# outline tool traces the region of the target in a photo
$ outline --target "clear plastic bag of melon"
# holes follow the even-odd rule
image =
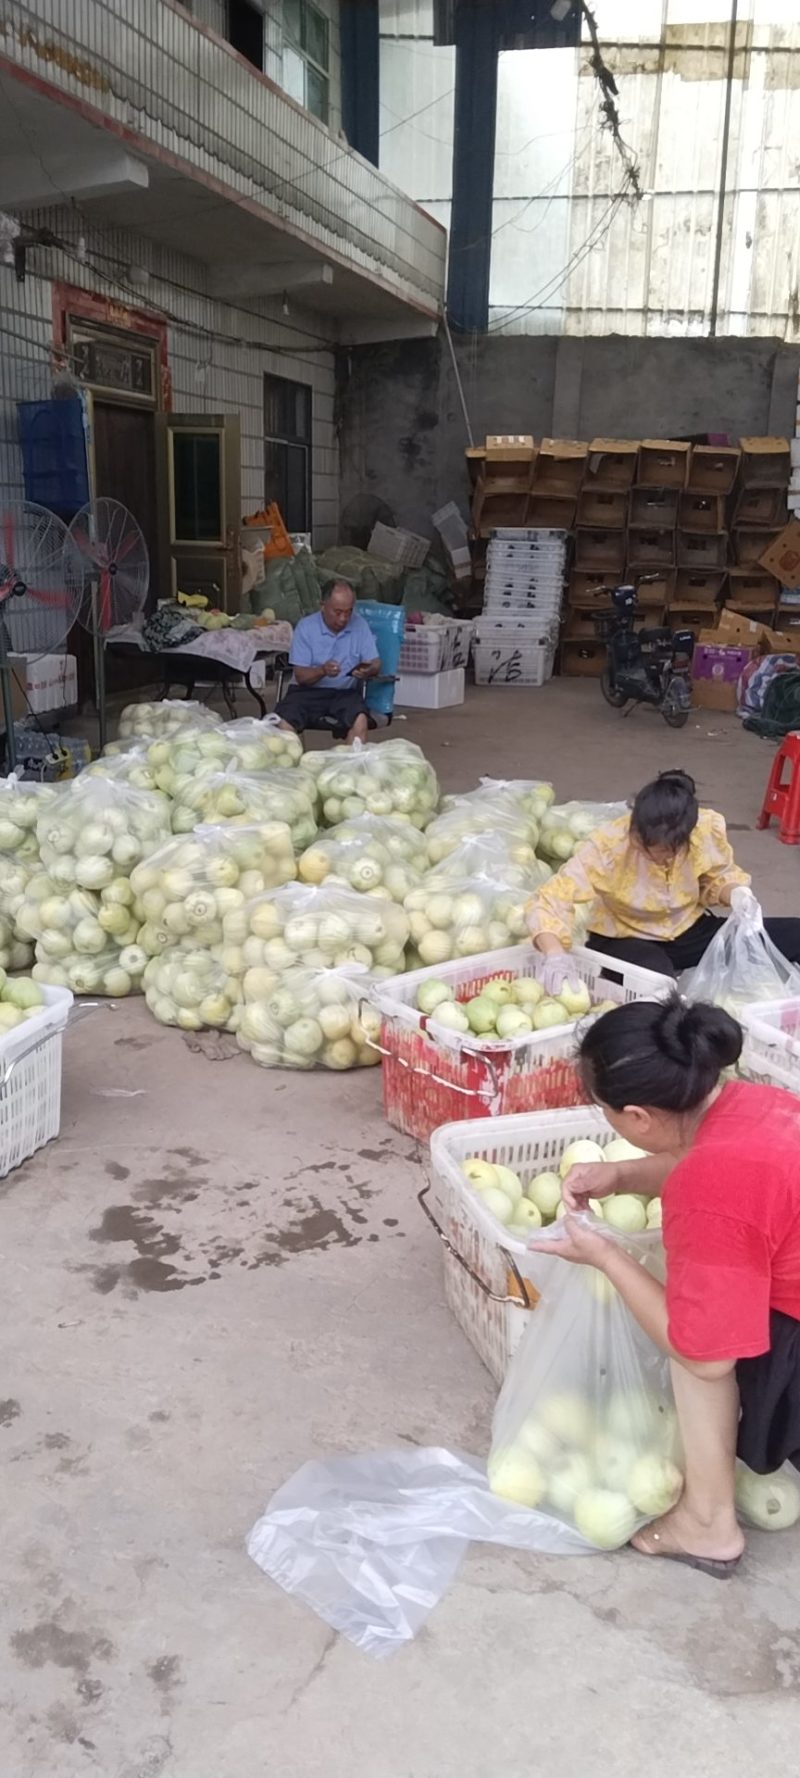
[[[46,873],[61,887],[73,886],[98,892],[112,884],[115,879],[128,878],[133,867],[166,840],[170,833],[169,803],[160,793],[141,789],[100,776],[82,776],[65,787],[45,808],[36,826],[41,858]]]
[[[409,823],[386,817],[365,815],[319,834],[313,844],[298,860],[298,877],[304,882],[315,884],[334,880],[341,887],[351,888],[359,892],[392,899],[402,904],[406,895],[418,884],[429,863],[425,839],[419,830]]]
[[[319,792],[322,822],[330,827],[366,814],[400,817],[420,829],[427,827],[438,805],[439,787],[434,769],[416,745],[400,738],[374,744],[356,742],[325,752],[304,754],[300,772],[312,775]]]
[[[548,1541],[548,1520],[566,1523],[598,1550],[622,1547],[640,1525],[671,1509],[682,1489],[679,1442],[667,1360],[646,1336],[604,1274],[548,1256],[535,1269],[541,1298],[513,1358],[495,1409],[488,1474],[490,1488],[498,1496],[535,1510],[542,1523],[541,1549],[558,1546]],[[662,1250],[657,1235],[622,1238],[609,1234],[644,1264],[659,1270]]]
[[[272,976],[272,986],[268,985],[268,972],[262,967],[247,972],[242,980],[243,998],[236,1021],[237,1041],[260,1066],[307,1069],[320,1067],[338,1071],[379,1064],[381,1052],[373,1045],[380,1032],[380,1017],[366,1000],[372,980],[370,973],[356,965],[316,970],[299,967]]]
[[[151,740],[168,736],[188,727],[203,728],[221,726],[222,718],[204,705],[192,700],[174,700],[165,699],[155,702],[134,703],[124,707],[119,720],[118,735],[120,742],[133,737]],[[114,746],[112,742],[105,751],[111,752]]]
[[[138,941],[148,955],[157,955],[177,943],[198,950],[223,943],[223,916],[263,892],[295,879],[296,869],[290,831],[285,822],[266,822],[247,826],[221,824],[197,827],[189,836],[173,838],[133,871],[131,880],[134,914],[140,924]]]
[[[560,805],[554,804],[548,808],[542,820],[537,848],[540,854],[557,867],[568,860],[579,845],[600,827],[618,818],[627,812],[628,805],[622,802],[608,803],[573,801]]]
[[[428,873],[431,879],[443,882],[474,875],[494,880],[504,888],[514,887],[530,895],[553,875],[552,867],[534,854],[528,859],[528,848],[525,849],[524,862],[517,862],[517,848],[503,832],[467,835]]]
[[[148,958],[143,974],[144,993],[148,1007],[160,1023],[189,1031],[211,1028],[233,1030],[242,995],[241,980],[228,974],[221,956],[205,948],[189,948],[181,945],[167,948]]]
[[[148,743],[141,739],[134,739],[118,744],[113,753],[106,749],[103,754],[83,768],[82,778],[102,777],[114,783],[129,784],[135,788],[152,791],[161,789],[156,780],[156,775],[148,761]]]
[[[476,796],[449,799],[449,806],[433,819],[425,834],[432,865],[440,864],[468,839],[491,836],[501,842],[505,853],[514,864],[530,867],[535,862],[538,827],[509,801],[500,798]]]
[[[411,891],[404,904],[409,921],[410,936],[423,965],[433,965],[507,947],[526,940],[525,908],[531,889],[500,877],[476,874],[468,877],[451,877],[446,870],[433,870],[427,874],[419,887]],[[513,866],[507,874],[514,876]]]
[[[37,833],[37,822],[56,794],[54,787],[21,780],[15,773],[0,781],[0,969],[27,970],[33,961],[33,948],[29,936],[18,923],[18,916],[24,904],[30,881],[42,871]]]
[[[253,968],[263,968],[279,976],[298,965],[318,970],[357,963],[382,978],[401,972],[409,928],[407,913],[392,901],[367,896],[326,884],[316,887],[295,883],[271,892],[227,913],[223,918],[224,954],[229,973],[242,975]]]
[[[27,942],[35,941],[36,963],[32,972],[35,980],[68,987],[77,994],[105,994],[121,997],[137,989],[148,957],[138,943],[139,923],[133,912],[133,894],[128,879],[117,879],[100,893],[55,882],[52,877],[43,872],[31,879],[18,919]]]
[[[229,767],[222,771],[200,772],[178,780],[172,812],[172,830],[177,833],[190,832],[198,824],[234,823],[249,825],[270,821],[285,822],[289,827],[294,848],[298,853],[310,845],[317,832],[315,787],[303,773],[289,768],[277,768],[261,774],[246,774]]]
[[[432,824],[428,835],[431,858],[434,863],[444,857],[460,839],[475,834],[503,832],[510,843],[516,842],[520,851],[520,862],[525,848],[535,849],[539,835],[540,821],[548,806],[547,793],[553,794],[551,786],[528,781],[504,781],[483,779],[476,790],[443,798],[442,812]]]
[[[800,969],[786,960],[765,931],[761,907],[754,899],[741,914],[730,914],[713,938],[699,964],[682,981],[683,992],[692,1000],[717,1003],[737,1019],[744,1007],[755,1002],[800,996]]]
[[[296,734],[282,728],[276,717],[261,719],[242,718],[213,728],[187,728],[167,737],[151,742],[148,749],[148,762],[153,772],[157,786],[171,796],[178,794],[182,781],[200,772],[217,771],[227,769],[248,773],[290,768],[297,765],[303,756],[302,744]]]

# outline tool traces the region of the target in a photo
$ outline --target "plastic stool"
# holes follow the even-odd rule
[[[779,838],[783,843],[795,845],[800,844],[800,732],[792,732],[783,739],[774,758],[761,811],[756,825],[758,829],[767,828],[773,815],[780,820]],[[789,772],[788,780],[784,781],[784,770],[788,766]]]

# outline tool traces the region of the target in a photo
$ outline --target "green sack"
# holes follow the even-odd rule
[[[780,739],[790,732],[800,729],[800,670],[790,670],[783,673],[778,673],[767,688],[761,713],[746,718],[743,725],[745,729],[767,739]]]

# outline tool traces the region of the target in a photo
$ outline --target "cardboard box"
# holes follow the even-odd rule
[[[629,523],[635,526],[644,526],[648,528],[675,528],[677,523],[679,490],[637,486],[632,489],[630,496]]]
[[[535,492],[577,496],[582,484],[588,455],[588,445],[581,441],[544,438],[541,443],[534,468],[533,483]]]
[[[577,523],[582,526],[592,528],[623,529],[627,519],[628,497],[626,490],[605,488],[592,485],[585,485],[578,497],[577,510]]]
[[[590,443],[585,475],[593,486],[625,490],[629,489],[635,479],[640,441],[626,441],[596,438]]]
[[[625,533],[620,531],[589,529],[577,529],[576,540],[575,565],[577,569],[602,572],[610,581],[623,572],[625,560]]]
[[[716,640],[753,649],[761,649],[764,626],[758,622],[747,617],[726,606],[720,612],[717,626],[713,634]]]
[[[535,484],[529,495],[526,522],[526,526],[544,529],[548,528],[570,531],[575,524],[576,504],[575,496],[558,494],[544,491]]]
[[[722,496],[689,489],[679,492],[678,525],[683,532],[703,534],[724,532],[725,527],[725,502]]]
[[[737,687],[741,673],[753,658],[757,648],[751,646],[719,642],[719,631],[700,631],[695,647],[692,662],[693,703],[695,707],[722,712],[735,712],[737,707]]]
[[[741,453],[741,479],[743,487],[758,483],[776,486],[787,485],[790,469],[790,451],[789,442],[786,438],[765,436],[761,437],[744,437],[740,439]]]
[[[736,503],[733,522],[735,526],[750,526],[771,529],[782,527],[786,520],[787,502],[785,487],[756,486],[741,489]]]
[[[677,530],[677,568],[699,573],[725,571],[728,560],[728,532],[701,533]]]
[[[750,567],[734,567],[729,570],[729,602],[737,609],[763,616],[764,620],[773,613],[777,600],[778,588],[775,579],[756,564]]]
[[[749,567],[760,562],[764,553],[780,536],[780,531],[772,530],[737,528],[732,532],[732,542],[735,562],[736,566]]]
[[[690,490],[728,495],[733,488],[740,463],[740,453],[737,447],[693,446],[690,459],[687,485]]]
[[[793,519],[780,533],[764,552],[760,559],[761,564],[784,586],[794,589],[800,585],[800,521]]]
[[[639,454],[638,479],[640,485],[683,488],[686,483],[691,448],[688,443],[647,439],[642,441]]]
[[[650,529],[631,527],[628,533],[628,563],[634,573],[646,572],[651,569],[671,569],[675,563],[675,532],[670,528]]]

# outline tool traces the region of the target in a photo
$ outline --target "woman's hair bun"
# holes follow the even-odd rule
[[[696,784],[691,775],[681,768],[672,768],[659,773],[656,782],[661,783],[672,783],[682,788],[692,797],[696,796]]]
[[[690,1071],[697,1069],[705,1070],[711,1065],[720,1070],[738,1061],[742,1046],[742,1031],[737,1022],[721,1008],[708,1003],[688,1003],[675,996],[665,1004],[653,1032],[656,1043],[666,1059]]]

